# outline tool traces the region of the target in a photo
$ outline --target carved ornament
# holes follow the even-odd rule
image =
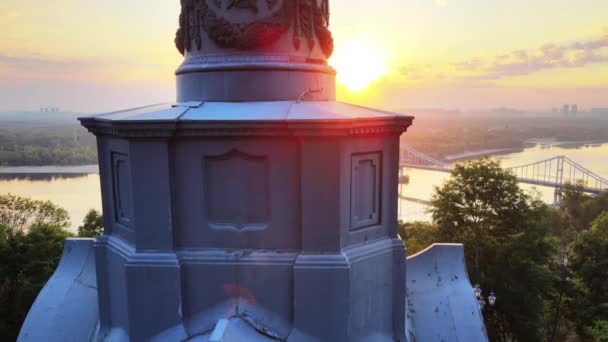
[[[333,52],[333,38],[328,28],[329,22],[329,0],[321,0],[320,4],[317,0],[283,0],[281,5],[276,5],[280,0],[265,0],[266,5],[270,12],[267,17],[244,23],[235,23],[222,16],[222,13],[232,11],[250,11],[256,15],[260,11],[258,0],[211,0],[181,0],[182,9],[179,20],[180,26],[176,34],[175,42],[178,49],[182,54],[195,48],[200,50],[202,46],[201,32],[204,30],[210,38],[220,47],[247,50],[266,47],[275,43],[288,31],[293,27],[293,44],[296,49],[305,48],[312,50],[317,40],[325,56],[329,58]]]

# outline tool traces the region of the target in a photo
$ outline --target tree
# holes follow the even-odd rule
[[[84,219],[83,225],[78,227],[78,236],[81,237],[91,238],[95,238],[103,233],[103,217],[98,211],[94,209],[90,209],[86,215]]]
[[[591,331],[605,331],[605,323],[597,323],[597,327],[593,326],[594,322],[601,321],[608,321],[608,271],[608,226],[608,210],[594,221],[590,229],[580,234],[572,249],[571,261],[575,291],[569,302],[571,319],[576,324],[577,331],[580,335],[590,337]]]
[[[560,248],[559,252],[550,263],[550,267],[558,276],[549,293],[550,300],[546,302],[547,329],[549,341],[561,341],[570,339],[576,336],[591,338],[595,341],[600,339],[597,334],[601,331],[601,321],[595,330],[591,329],[591,324],[598,319],[595,312],[590,312],[582,293],[586,290],[581,285],[580,262],[573,264],[574,254],[580,254],[582,241],[588,238],[590,228],[603,212],[608,209],[608,192],[604,192],[594,197],[587,195],[583,192],[583,183],[578,182],[574,184],[566,184],[559,191],[560,199],[559,208],[550,211],[551,232],[560,242]]]
[[[437,188],[431,202],[430,212],[437,227],[441,241],[464,243],[468,270],[472,280],[478,283],[485,289],[493,289],[499,297],[495,307],[484,315],[490,339],[496,341],[516,340],[521,341],[541,341],[544,331],[543,310],[545,295],[555,277],[548,266],[555,249],[555,241],[547,237],[548,233],[547,207],[537,196],[533,196],[520,189],[516,177],[501,168],[500,163],[485,159],[457,164],[451,174],[451,178],[441,188]]]
[[[594,326],[589,327],[586,331],[588,334],[593,340],[593,341],[600,342],[608,342],[608,321],[602,320],[598,321],[595,321],[593,325]]]
[[[561,217],[563,231],[561,235],[568,240],[565,243],[570,244],[576,240],[577,235],[581,232],[589,229],[595,219],[606,210],[608,210],[608,191],[605,191],[594,197],[588,195],[583,192],[583,182],[578,182],[574,184],[566,183],[559,191],[559,197],[561,198],[559,206],[559,213]]]
[[[583,204],[583,211],[585,219],[585,223],[587,224],[587,230],[591,225],[591,223],[599,217],[604,211],[608,210],[608,191],[604,191],[598,195],[594,197],[589,197]]]
[[[8,340],[15,340],[25,317],[37,295],[57,266],[62,253],[64,240],[71,235],[66,229],[69,225],[69,216],[65,210],[48,201],[39,201],[11,195],[0,195],[0,336]]]
[[[407,255],[413,255],[423,250],[433,243],[440,241],[439,236],[439,231],[436,225],[427,222],[419,221],[414,222],[399,222],[398,233],[407,248]]]
[[[61,227],[44,224],[35,224],[26,231],[8,229],[0,224],[0,266],[0,335],[9,340],[15,340],[25,317],[37,295],[54,271],[62,254],[64,240],[72,235]]]
[[[8,194],[9,195],[0,195],[0,224],[4,225],[6,229],[16,231],[21,231],[32,225],[49,225],[62,228],[66,228],[70,225],[69,216],[66,210],[55,205],[49,201],[40,201]]]

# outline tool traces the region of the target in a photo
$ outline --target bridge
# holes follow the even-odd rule
[[[528,164],[505,168],[513,173],[521,183],[530,184],[549,187],[553,187],[557,190],[562,188],[567,183],[575,184],[580,182],[583,187],[584,192],[592,194],[599,194],[600,192],[608,190],[608,180],[603,178],[565,156],[560,155],[547,159]],[[451,172],[453,164],[443,162],[428,156],[404,144],[400,145],[400,164],[401,174],[403,174],[403,168],[411,168],[429,170],[443,172]]]

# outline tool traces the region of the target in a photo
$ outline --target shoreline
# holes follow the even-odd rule
[[[448,155],[443,158],[446,162],[453,162],[476,158],[490,156],[495,156],[513,153],[523,152],[525,149],[537,146],[546,146],[566,148],[566,149],[584,147],[592,147],[602,145],[608,143],[608,142],[599,140],[593,141],[563,141],[547,139],[529,139],[524,141],[524,147],[510,148],[484,149],[472,151],[467,151],[460,153]]]
[[[36,174],[59,175],[64,174],[68,175],[73,174],[99,174],[99,169],[98,165],[94,164],[95,165],[86,165],[64,166],[55,166],[51,165],[45,166],[0,166],[0,174]]]
[[[554,139],[532,138],[533,139],[528,139],[523,142],[525,143],[538,144],[551,145],[555,145],[559,146],[560,145],[581,144],[586,145],[603,144],[608,142],[603,140],[592,140],[570,141],[562,141]]]
[[[524,147],[522,148],[506,148],[490,149],[486,149],[474,151],[466,151],[462,153],[449,155],[443,158],[445,160],[448,162],[452,162],[482,157],[499,155],[506,154],[521,152],[526,148]]]

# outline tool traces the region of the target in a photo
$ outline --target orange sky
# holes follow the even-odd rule
[[[370,86],[346,87],[339,84],[339,99],[393,109],[415,107],[466,108],[494,107],[543,108],[559,107],[563,103],[578,103],[581,108],[608,107],[608,1],[602,0],[375,0],[331,0],[331,26],[336,42],[336,53],[331,62],[342,74],[341,81],[353,83],[349,66],[340,59],[354,49],[375,51],[361,60],[374,67],[364,69],[372,80]],[[0,6],[0,110],[37,108],[43,106],[54,106],[77,111],[101,111],[174,100],[174,70],[182,60],[172,44],[179,11],[179,0],[53,0],[1,0]]]

